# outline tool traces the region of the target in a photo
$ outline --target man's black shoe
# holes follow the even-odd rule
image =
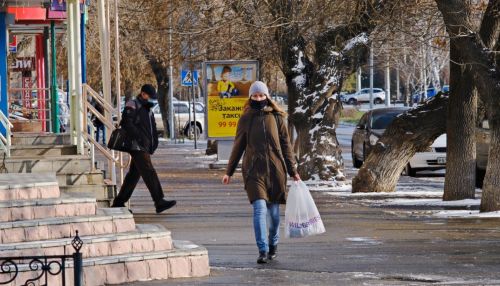
[[[277,256],[277,244],[276,246],[270,245],[269,248],[268,259],[271,260],[275,259]]]
[[[257,263],[260,264],[264,264],[268,262],[267,255],[267,253],[263,252],[259,252],[259,256],[257,260]]]
[[[120,208],[125,207],[125,204],[123,203],[119,203],[113,202],[111,206],[113,208]]]
[[[155,203],[156,209],[156,213],[158,214],[166,210],[171,208],[176,205],[176,201],[174,200],[171,201],[163,200],[156,204]]]
[[[110,206],[113,208],[124,208],[126,207],[125,204],[116,204],[114,201],[113,204]],[[133,211],[130,209],[127,210],[132,214],[133,214]]]

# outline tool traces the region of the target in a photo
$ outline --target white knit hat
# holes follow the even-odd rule
[[[256,93],[261,93],[266,95],[269,96],[269,91],[267,86],[264,82],[260,81],[254,81],[250,87],[249,92],[249,97]]]

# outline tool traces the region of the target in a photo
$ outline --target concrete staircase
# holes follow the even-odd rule
[[[97,199],[99,206],[109,206],[110,200],[116,195],[116,186],[106,180],[102,171],[97,169],[92,164],[89,155],[77,155],[77,151],[76,146],[71,145],[69,134],[52,134],[14,133],[12,137],[11,157],[5,161],[5,166],[9,173],[30,173],[51,172],[56,173],[60,189],[65,192],[77,193],[81,192],[88,193],[93,193]]]
[[[31,174],[0,174],[0,257],[16,256],[57,255],[74,253],[70,243],[77,229],[84,243],[81,251],[83,255],[83,286],[117,284],[136,281],[176,278],[199,277],[209,275],[208,254],[206,249],[186,241],[173,241],[170,232],[160,225],[135,224],[133,217],[126,208],[97,208],[97,202],[93,194],[61,192],[58,186],[58,179],[55,174],[39,173]],[[20,265],[21,272],[13,283],[7,285],[23,285],[27,280],[36,276],[37,271],[28,271],[27,265]],[[73,285],[72,262],[67,262],[66,285]],[[62,276],[50,276],[48,285],[61,285]],[[9,276],[0,272],[0,282],[9,280]]]

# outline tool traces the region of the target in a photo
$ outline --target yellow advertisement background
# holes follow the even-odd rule
[[[237,124],[242,113],[244,104],[247,102],[248,98],[230,98],[208,97],[207,114],[207,124],[208,136],[213,138],[232,137],[236,135]]]

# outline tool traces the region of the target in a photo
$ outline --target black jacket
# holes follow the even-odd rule
[[[99,118],[92,114],[92,118],[91,118],[93,123],[95,127],[102,127],[104,124]],[[93,101],[92,104],[97,111],[102,115],[104,116],[104,109],[102,105],[95,101]]]
[[[158,146],[158,134],[154,117],[154,115],[151,109],[151,104],[139,98],[135,98],[127,102],[124,109],[122,117],[121,126],[125,129],[130,140],[132,140],[131,145],[131,151],[144,151],[153,154]]]

